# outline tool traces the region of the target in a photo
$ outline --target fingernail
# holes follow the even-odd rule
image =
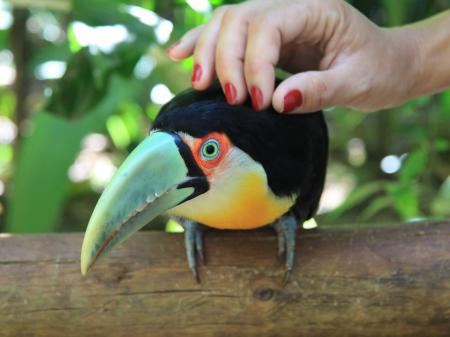
[[[303,102],[303,96],[300,90],[291,90],[285,95],[284,99],[284,103],[283,112],[289,112],[301,106]]]
[[[199,81],[201,78],[202,73],[202,69],[200,65],[199,64],[195,64],[192,75],[191,82],[193,83]]]
[[[261,90],[256,86],[252,86],[251,89],[251,97],[252,105],[254,110],[259,110],[261,107],[263,102],[263,98]]]
[[[224,87],[225,91],[226,99],[228,103],[228,104],[232,104],[235,102],[236,96],[236,90],[235,86],[231,83],[226,83]]]
[[[169,53],[170,54],[173,49],[177,47],[180,43],[180,41],[176,41],[176,42],[172,44],[172,45],[167,48],[167,53]]]

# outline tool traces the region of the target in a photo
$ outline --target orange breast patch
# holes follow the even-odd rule
[[[183,214],[193,220],[214,228],[225,229],[252,229],[271,223],[288,211],[293,204],[292,198],[278,198],[268,189],[265,177],[255,172],[250,172],[237,182],[233,182],[234,187],[225,191],[219,196],[216,195],[219,200],[208,200],[201,209],[197,208],[190,214]]]

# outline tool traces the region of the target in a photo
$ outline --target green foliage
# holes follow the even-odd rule
[[[118,165],[132,148],[144,137],[160,108],[159,102],[148,99],[155,84],[164,84],[174,94],[188,87],[193,62],[192,57],[177,64],[169,60],[165,51],[166,43],[157,36],[164,20],[174,23],[170,40],[174,41],[191,28],[207,21],[212,12],[197,12],[184,1],[124,0],[75,0],[70,13],[35,8],[30,11],[31,19],[27,26],[40,21],[43,26],[27,32],[25,36],[11,36],[11,29],[0,30],[0,50],[11,49],[10,40],[25,39],[29,41],[25,65],[28,89],[25,97],[12,86],[0,88],[0,115],[20,125],[21,136],[12,143],[0,144],[0,182],[6,182],[6,194],[0,197],[0,230],[15,232],[40,232],[64,230],[78,230],[83,229],[102,187],[88,176],[78,180],[69,179],[68,172],[83,153],[91,160],[103,165],[105,161]],[[450,139],[448,126],[450,121],[450,90],[435,97],[423,97],[407,103],[402,107],[368,115],[355,111],[337,108],[326,112],[331,138],[330,162],[339,165],[330,165],[330,177],[335,173],[335,166],[339,166],[344,173],[334,183],[331,178],[328,189],[350,182],[344,202],[320,218],[320,225],[353,222],[408,221],[423,217],[441,218],[450,216]],[[446,1],[434,0],[369,1],[353,0],[352,4],[379,24],[393,26],[421,19],[446,8]],[[95,27],[125,27],[127,37],[108,51],[85,45],[76,32],[79,23]],[[34,75],[39,67],[49,61],[62,61],[68,64],[63,77],[52,81],[37,79]],[[106,136],[106,145],[99,149],[89,150],[84,143],[85,137],[93,133]],[[387,173],[380,169],[380,162],[388,155],[395,155],[401,164],[396,172]],[[59,38],[47,39],[44,32],[50,21],[60,30]],[[17,105],[27,101],[27,115],[20,117],[15,112]],[[241,1],[210,0],[212,7]],[[131,9],[144,11],[145,18],[133,15]],[[94,171],[97,164],[83,162]],[[178,230],[174,224],[168,224],[168,230]],[[97,179],[107,172],[103,166]]]
[[[102,99],[93,109],[87,112],[85,117],[75,122],[43,112],[39,113],[34,120],[35,130],[23,143],[19,155],[17,168],[14,180],[15,188],[10,199],[6,230],[13,232],[37,232],[54,231],[57,227],[57,220],[61,213],[64,204],[69,183],[68,171],[76,156],[79,151],[82,138],[89,133],[102,131],[106,119],[120,102],[133,97],[135,87],[126,80],[115,74],[106,94]]]
[[[16,108],[16,98],[13,92],[8,90],[6,91],[0,91],[0,116],[11,118],[14,116],[14,112]]]
[[[328,215],[328,221],[330,222],[334,221],[338,218],[344,213],[358,206],[364,202],[369,198],[379,192],[381,188],[378,182],[368,183],[358,187],[348,196],[343,204],[336,208],[333,212]]]

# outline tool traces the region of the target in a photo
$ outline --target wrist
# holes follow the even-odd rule
[[[384,52],[386,59],[384,63],[387,69],[385,69],[386,81],[385,85],[389,92],[389,101],[386,106],[394,106],[402,104],[407,101],[421,95],[422,88],[420,88],[424,76],[423,57],[420,45],[420,35],[412,31],[412,26],[402,26],[404,27],[384,28],[383,29],[388,42],[385,46],[386,50]]]
[[[447,11],[424,21],[403,27],[405,38],[409,40],[413,46],[412,51],[416,57],[415,58],[413,74],[414,79],[410,94],[411,98],[432,94],[439,92],[450,86],[450,11]]]

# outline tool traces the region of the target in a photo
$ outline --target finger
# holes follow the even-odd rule
[[[255,110],[259,110],[270,105],[272,94],[274,89],[275,75],[275,67],[279,58],[279,51],[281,47],[281,38],[274,16],[264,15],[256,17],[249,25],[247,45],[244,63],[244,71],[247,88],[249,89],[252,100],[252,104]]]
[[[212,18],[200,35],[195,46],[194,53],[194,67],[192,77],[192,86],[196,89],[203,90],[210,86],[215,76],[215,57],[216,43],[223,15],[232,6],[222,6],[215,11]]]
[[[170,46],[167,50],[169,56],[172,60],[177,61],[184,59],[192,55],[194,50],[195,45],[200,35],[204,29],[206,25],[202,25],[190,30],[184,34],[182,38]]]
[[[249,6],[242,6],[231,8],[224,14],[218,36],[215,58],[217,75],[224,91],[229,104],[242,104],[246,100],[247,94],[247,89],[244,76],[244,60],[248,26]]]
[[[339,105],[346,100],[350,90],[346,86],[343,80],[347,76],[342,69],[334,69],[323,71],[310,71],[293,75],[281,83],[276,89],[274,93],[272,103],[274,108],[279,112],[291,113],[302,112],[312,112],[336,105]]]

